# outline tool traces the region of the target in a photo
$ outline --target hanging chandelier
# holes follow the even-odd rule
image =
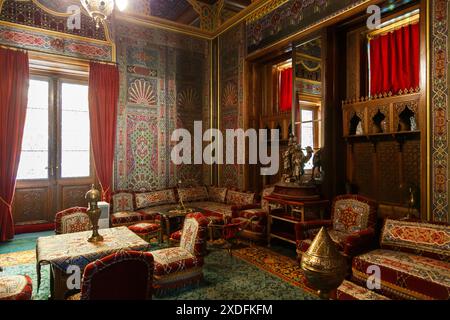
[[[112,13],[116,4],[118,10],[122,11],[126,8],[127,4],[127,0],[80,0],[81,3],[90,16],[94,19],[97,28],[99,28],[100,24],[108,18]]]

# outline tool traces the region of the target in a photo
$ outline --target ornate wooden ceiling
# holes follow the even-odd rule
[[[199,15],[194,8],[193,3],[205,4],[211,6],[216,5],[220,0],[166,0],[151,0],[151,15],[180,23],[199,26]],[[225,21],[251,4],[251,0],[224,0],[223,6],[221,12],[221,22]]]
[[[200,28],[202,25],[198,11],[206,5],[206,7],[213,8],[220,5],[220,14],[216,17],[221,21],[216,21],[220,24],[224,22],[251,4],[251,0],[128,0],[128,12],[141,15],[152,16],[171,21]],[[51,0],[38,0],[41,4],[50,9],[59,12],[65,12],[70,5],[79,4],[79,0],[61,0],[57,1]],[[223,1],[223,5],[220,3]]]

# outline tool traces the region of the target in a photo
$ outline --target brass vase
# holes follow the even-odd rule
[[[331,238],[326,229],[323,226],[314,239],[306,253],[302,254],[301,267],[310,286],[318,292],[320,298],[328,300],[331,292],[339,287],[344,280],[347,270],[345,257],[340,253]]]
[[[92,234],[88,241],[93,243],[100,242],[104,240],[102,236],[98,232],[99,227],[98,225],[99,219],[101,215],[101,210],[97,204],[100,199],[100,192],[92,185],[91,189],[86,193],[85,198],[88,202],[88,207],[87,214],[90,220],[92,227]]]

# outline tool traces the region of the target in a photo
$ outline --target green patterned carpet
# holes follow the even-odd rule
[[[204,280],[200,285],[180,290],[174,291],[157,299],[196,300],[235,300],[239,299],[244,300],[307,300],[316,299],[315,296],[288,281],[283,280],[284,276],[278,276],[272,272],[269,272],[245,260],[235,256],[229,256],[226,250],[218,249],[212,249],[209,255],[205,258],[204,275]],[[49,294],[49,267],[45,266],[42,270],[42,279],[40,291],[37,293],[36,274],[36,268],[34,263],[6,267],[0,275],[17,274],[28,274],[33,280],[33,299],[38,300],[46,300]],[[4,248],[8,245],[0,245],[0,253],[11,252]],[[280,260],[280,256],[275,254],[271,259]],[[35,241],[36,237],[28,237],[28,242]],[[30,245],[28,244],[23,247],[29,249]],[[14,244],[13,240],[9,245]]]

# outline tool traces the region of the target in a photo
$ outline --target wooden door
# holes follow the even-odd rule
[[[87,82],[83,79],[69,79],[52,75],[44,76],[32,76],[30,83],[29,98],[22,148],[21,159],[19,166],[13,210],[13,216],[16,225],[24,225],[53,222],[56,212],[75,206],[86,206],[84,196],[94,181],[94,177],[90,147],[87,90]]]

